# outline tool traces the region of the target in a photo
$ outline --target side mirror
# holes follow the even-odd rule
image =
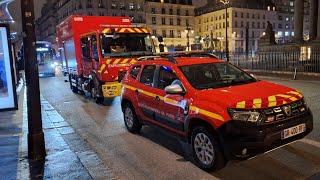
[[[121,83],[121,82],[125,76],[127,72],[128,71],[119,71],[118,74],[118,82]]]
[[[165,88],[166,95],[167,94],[184,94],[185,92],[183,88],[179,85],[177,84],[173,84],[175,85],[170,85]]]

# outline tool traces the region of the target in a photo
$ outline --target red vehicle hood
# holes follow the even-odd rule
[[[252,109],[265,108],[277,106],[289,103],[298,100],[302,98],[302,94],[299,92],[291,88],[276,84],[265,81],[259,81],[253,83],[241,85],[227,87],[223,88],[203,90],[197,92],[197,97],[203,102],[214,103],[221,107],[233,108],[244,109]]]

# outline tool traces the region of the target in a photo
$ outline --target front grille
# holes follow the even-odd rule
[[[306,112],[307,108],[303,99],[292,103],[277,107],[270,108],[263,110],[263,114],[265,117],[265,123],[270,123],[278,121],[282,121],[295,116],[298,116]]]

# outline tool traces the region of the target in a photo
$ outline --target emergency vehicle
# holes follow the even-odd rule
[[[155,125],[177,135],[190,144],[192,148],[192,156],[196,165],[205,170],[217,170],[225,166],[229,159],[239,159],[243,160],[271,150],[304,137],[313,130],[313,116],[300,91],[288,87],[257,79],[229,63],[218,59],[213,56],[201,57],[193,56],[185,57],[181,56],[177,57],[172,56],[167,57],[156,56],[143,58],[131,67],[123,79],[123,90],[121,98],[121,103],[126,128],[133,133],[139,132],[143,125]]]
[[[153,53],[154,49],[152,39],[148,30],[143,27],[137,27],[132,24],[130,18],[123,17],[93,16],[71,16],[57,26],[57,38],[61,53],[65,60],[70,82],[70,86],[73,92],[90,93],[97,102],[102,102],[106,98],[112,98],[120,95],[121,89],[121,84],[117,81],[120,73],[126,71],[131,64],[135,63],[137,57],[148,55]]]

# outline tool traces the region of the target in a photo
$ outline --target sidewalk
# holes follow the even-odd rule
[[[29,161],[27,158],[27,139],[28,129],[26,99],[24,91],[21,90],[19,100],[19,110],[15,112],[0,112],[0,179],[12,180],[17,179],[82,179],[116,179],[110,169],[106,168],[95,152],[92,151],[86,143],[76,134],[74,130],[46,100],[42,98],[41,100],[42,108],[42,116],[43,128],[45,136],[45,142],[47,155],[45,161]]]

